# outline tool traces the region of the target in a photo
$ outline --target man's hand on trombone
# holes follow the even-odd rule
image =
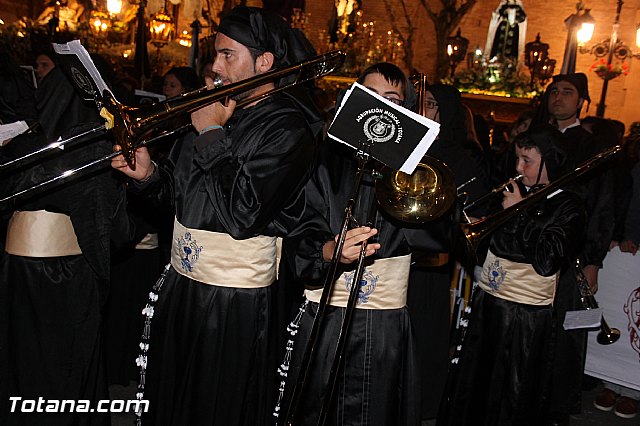
[[[135,149],[136,164],[136,168],[134,171],[127,163],[123,155],[119,155],[111,159],[111,165],[113,168],[122,172],[126,175],[138,181],[143,181],[151,176],[155,170],[155,166],[151,159],[146,147],[140,147]],[[113,151],[120,151],[121,147],[118,145],[113,145]]]
[[[214,103],[199,109],[191,113],[191,118],[192,124],[196,131],[200,132],[204,129],[214,126],[224,126],[235,110],[236,101],[228,98],[221,102],[216,102]],[[205,77],[206,84],[209,89],[214,88],[213,80],[209,77]]]
[[[377,229],[365,226],[350,229],[347,233],[339,262],[348,264],[358,260],[360,253],[360,248],[362,242],[377,234]],[[333,253],[339,237],[339,235],[336,235],[334,240],[326,242],[323,246],[323,257],[325,261],[330,262],[332,259]],[[371,256],[382,246],[378,243],[372,243],[367,245],[366,256]]]

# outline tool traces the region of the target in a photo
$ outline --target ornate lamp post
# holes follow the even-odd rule
[[[634,54],[629,47],[618,38],[619,20],[623,2],[622,0],[618,0],[615,18],[611,35],[609,39],[601,41],[590,48],[580,47],[580,53],[590,53],[600,59],[600,62],[596,62],[592,67],[596,74],[603,79],[603,85],[600,100],[597,106],[596,116],[600,117],[604,117],[606,105],[605,103],[609,81],[627,72],[626,65],[623,61],[628,58],[640,58],[640,53]],[[636,35],[636,44],[640,48],[640,27],[637,28]],[[614,58],[622,64],[613,65]]]
[[[469,44],[469,40],[461,36],[461,30],[459,27],[455,36],[449,36],[447,39],[447,53],[449,57],[449,63],[451,70],[451,76],[455,75],[455,70],[457,66],[461,61],[465,59],[467,50]]]
[[[540,68],[540,64],[545,62],[548,57],[548,53],[549,45],[540,41],[540,33],[538,33],[536,37],[535,41],[527,43],[525,46],[525,53],[524,57],[526,65],[530,71],[531,77],[531,88],[534,89],[535,77],[535,71]]]

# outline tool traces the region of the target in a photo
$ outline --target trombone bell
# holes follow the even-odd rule
[[[446,165],[433,157],[426,157],[418,165],[414,173],[410,175],[383,166],[382,172],[383,178],[376,182],[376,197],[381,208],[391,216],[400,221],[411,223],[424,223],[438,218],[450,210],[456,198],[456,187],[453,175]]]

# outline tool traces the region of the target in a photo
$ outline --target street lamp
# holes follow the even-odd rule
[[[590,14],[590,9],[585,9],[581,0],[576,4],[576,12],[568,17],[565,21],[568,30],[568,34],[564,52],[564,56],[561,74],[568,74],[575,73],[576,60],[578,45],[586,44],[592,37],[595,25],[595,21]]]
[[[603,84],[600,101],[597,106],[596,116],[603,118],[606,106],[605,103],[609,80],[613,79],[626,72],[626,65],[623,61],[628,58],[640,58],[640,53],[634,54],[628,46],[618,38],[619,20],[623,2],[622,0],[618,0],[615,18],[611,35],[609,39],[601,41],[590,48],[580,47],[580,53],[592,53],[596,58],[600,58],[600,63],[596,62],[592,68],[603,80]],[[640,49],[640,26],[636,31],[636,44]],[[623,64],[614,66],[613,63],[614,58]]]
[[[461,36],[461,30],[459,27],[455,36],[449,36],[447,39],[447,53],[449,57],[449,61],[451,70],[451,76],[454,77],[455,69],[460,62],[465,58],[469,42],[469,40]]]

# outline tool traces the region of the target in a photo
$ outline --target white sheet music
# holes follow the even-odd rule
[[[587,329],[599,327],[602,315],[602,310],[598,308],[594,309],[573,311],[567,311],[566,314],[563,326],[565,330],[578,329]]]
[[[83,65],[87,73],[80,73],[80,75],[73,73],[73,76],[75,83],[81,86],[88,83],[82,81],[84,75],[88,74],[93,81],[93,86],[97,88],[100,96],[106,91],[112,93],[107,85],[98,71],[89,54],[82,45],[79,40],[74,40],[64,44],[53,43],[54,50],[57,54],[64,55],[75,55]]]
[[[440,124],[410,110],[393,103],[362,85],[356,82],[346,91],[328,132],[328,137],[356,149],[360,149],[358,142],[363,139],[361,132],[375,143],[371,153],[374,158],[407,174],[411,174],[433,143],[439,132]],[[412,151],[400,153],[396,150],[404,136],[404,146],[413,147]],[[391,136],[377,138],[373,133],[380,129],[390,132]],[[384,148],[383,143],[395,138],[395,144],[389,143],[393,148]],[[390,162],[399,160],[400,156],[403,161],[399,167],[394,167]],[[390,117],[390,121],[381,119],[380,117]]]
[[[0,125],[0,147],[2,146],[16,136],[23,133],[29,129],[29,128],[25,121],[18,121],[16,122]]]

